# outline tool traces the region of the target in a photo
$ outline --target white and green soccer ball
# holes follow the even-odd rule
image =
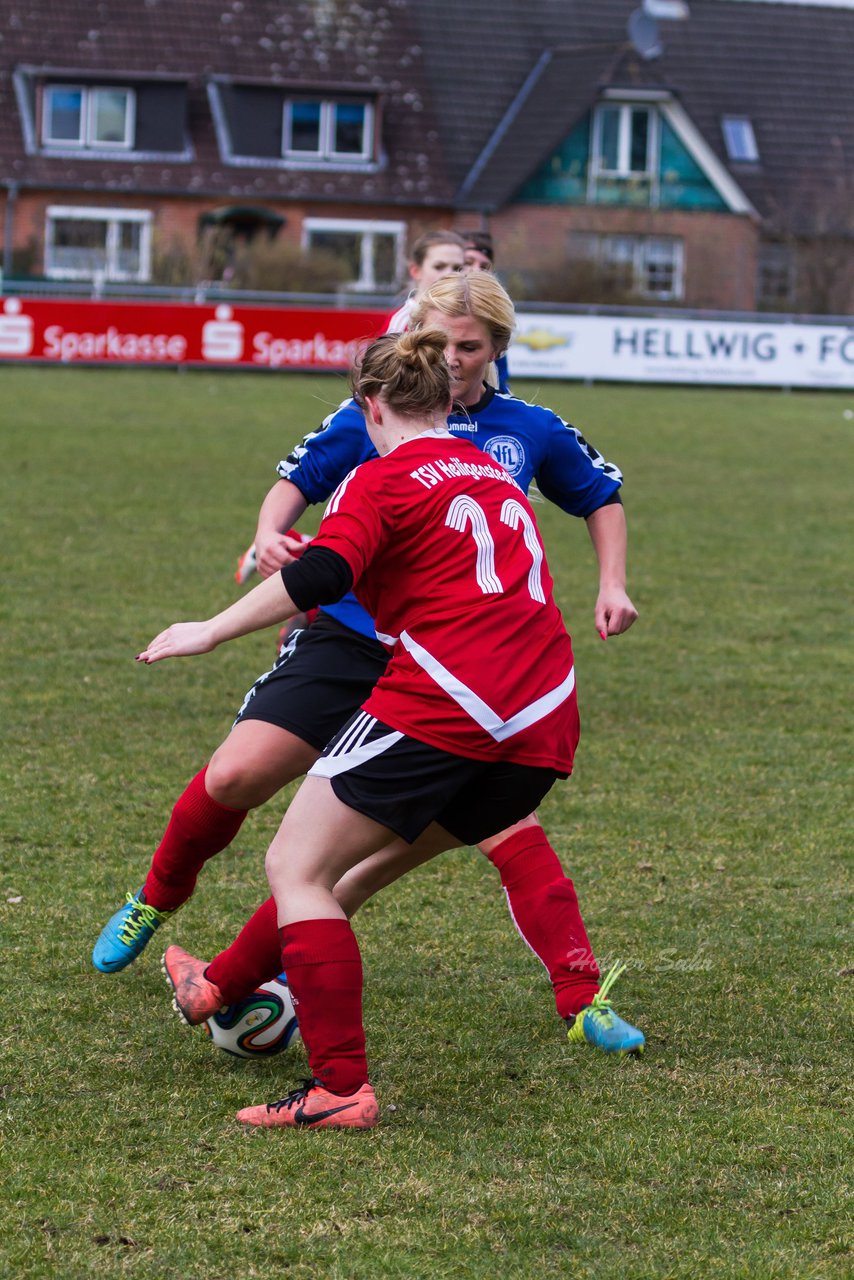
[[[235,1057],[254,1059],[279,1054],[289,1047],[300,1034],[294,1007],[284,974],[261,985],[249,996],[217,1012],[202,1025],[216,1046]]]

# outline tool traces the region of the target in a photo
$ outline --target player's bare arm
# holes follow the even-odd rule
[[[299,611],[285,588],[281,575],[277,574],[267,579],[222,612],[205,621],[174,624],[156,636],[136,659],[148,664],[172,657],[192,656],[208,652],[224,642],[288,619]]]
[[[270,490],[260,508],[255,539],[255,547],[258,570],[262,577],[268,578],[294,559],[305,548],[299,541],[285,534],[297,521],[307,508],[307,501],[298,487],[289,480],[279,479]]]
[[[598,560],[600,580],[594,618],[597,631],[603,640],[609,635],[618,635],[629,629],[638,617],[638,613],[626,591],[626,567],[627,533],[625,513],[621,503],[611,503],[600,508],[587,517],[586,522]]]

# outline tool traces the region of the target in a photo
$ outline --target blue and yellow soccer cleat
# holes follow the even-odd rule
[[[117,972],[133,962],[143,951],[155,932],[174,912],[157,909],[142,900],[142,887],[136,895],[128,893],[125,905],[112,916],[101,932],[92,953],[92,961],[95,968],[104,973]]]
[[[615,964],[608,973],[591,1004],[582,1009],[574,1018],[569,1020],[568,1039],[571,1043],[587,1043],[605,1052],[621,1056],[629,1054],[639,1055],[643,1052],[645,1044],[644,1034],[621,1018],[613,1010],[607,994],[625,969],[625,965]]]

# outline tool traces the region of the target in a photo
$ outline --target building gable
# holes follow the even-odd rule
[[[733,207],[719,189],[720,177],[716,172],[717,183],[710,177],[701,160],[677,132],[664,111],[659,111],[655,143],[656,155],[652,181],[646,186],[628,183],[596,181],[591,175],[594,109],[585,113],[561,144],[511,198],[520,202],[571,204],[602,204],[682,209],[722,210]],[[733,200],[739,212],[743,211],[744,201]]]
[[[450,0],[437,0],[419,7],[420,39],[430,82],[438,87],[437,111],[461,207],[489,214],[505,207],[534,175],[547,169],[579,121],[607,87],[664,89],[687,117],[703,148],[687,147],[727,207],[757,211],[765,222],[807,229],[830,218],[820,194],[837,185],[839,173],[854,172],[854,96],[851,92],[854,7],[769,3],[765,0],[690,0],[687,21],[659,20],[661,55],[645,60],[632,46],[627,23],[640,0],[565,0],[558,6],[546,0],[532,0],[523,7],[510,0],[472,0],[465,10],[465,30],[490,36],[484,58],[472,58],[470,45],[445,38],[458,19]],[[757,149],[754,160],[731,155],[724,133],[732,119],[749,121]],[[834,223],[843,231],[848,217],[842,200],[835,200]]]

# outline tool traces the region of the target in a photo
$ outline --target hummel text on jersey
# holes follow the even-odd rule
[[[519,487],[503,466],[497,464],[464,462],[457,458],[437,459],[433,462],[425,464],[410,473],[411,477],[428,489],[434,487],[445,479],[467,476],[474,478],[486,478],[497,479],[508,483],[517,488]]]

